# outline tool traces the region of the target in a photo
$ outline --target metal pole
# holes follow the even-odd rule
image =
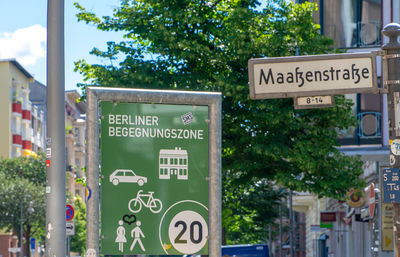
[[[64,56],[64,0],[48,0],[47,31],[47,129],[47,151],[50,155],[47,161],[47,181],[46,192],[47,196],[46,215],[46,257],[62,257],[66,256],[66,200],[66,184],[65,167],[66,163],[65,158],[65,99],[64,95],[65,87]]]
[[[23,200],[21,200],[20,209],[20,219],[21,217],[20,224],[20,257],[23,257]]]
[[[70,248],[71,244],[70,240],[70,236],[67,236],[67,257],[70,257]]]
[[[280,235],[279,246],[279,257],[283,257],[282,248],[283,235],[282,226],[282,202],[281,200],[279,207],[279,217],[280,215],[279,224],[279,231]]]
[[[294,255],[294,240],[293,236],[294,222],[294,218],[292,206],[292,198],[293,194],[291,189],[289,192],[289,212],[290,228],[289,232],[290,250],[290,257],[293,257]]]
[[[89,252],[96,256],[99,256],[99,205],[100,199],[99,176],[99,151],[98,153],[99,145],[99,135],[98,98],[90,89],[87,92],[88,105],[87,128],[87,154],[88,152],[87,170],[88,174],[87,183],[92,191],[92,197],[87,202],[87,233],[86,231],[87,237],[86,244],[87,256]]]
[[[383,58],[387,65],[384,65],[383,69],[384,85],[388,85],[389,89],[388,101],[389,131],[389,139],[391,140],[400,139],[398,122],[396,122],[396,118],[398,118],[399,113],[396,113],[396,96],[400,90],[400,45],[397,38],[400,36],[400,25],[395,23],[390,23],[384,27],[383,34],[389,38],[389,42],[383,45],[384,54]],[[393,203],[393,213],[394,251],[396,257],[400,257],[400,203]],[[391,153],[391,158],[395,161],[391,163],[392,168],[400,168],[400,156],[392,155]]]

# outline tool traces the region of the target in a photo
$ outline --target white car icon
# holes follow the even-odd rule
[[[117,185],[120,183],[136,183],[140,186],[141,186],[145,183],[147,183],[147,178],[142,176],[137,176],[132,170],[126,169],[116,169],[110,176],[110,181],[113,185]]]

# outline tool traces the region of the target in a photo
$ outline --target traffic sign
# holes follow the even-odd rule
[[[384,203],[400,203],[400,168],[384,168],[382,174],[382,183],[383,199]]]
[[[86,196],[86,201],[87,201],[91,198],[92,194],[92,191],[89,186],[86,186],[85,190]]]
[[[101,130],[101,165],[103,179],[101,185],[101,247],[103,255],[131,255],[136,254],[157,255],[208,254],[208,236],[209,230],[208,217],[209,163],[209,115],[208,106],[101,101],[100,106],[102,115]]]
[[[66,221],[71,221],[74,217],[74,209],[72,205],[67,204],[66,207]]]
[[[373,93],[378,92],[376,73],[376,53],[357,53],[335,54],[308,56],[300,56],[269,58],[262,58],[250,59],[248,63],[249,70],[250,96],[253,99],[284,98],[287,97],[312,96],[325,96],[338,94],[355,93]]]
[[[69,236],[74,236],[75,234],[75,223],[73,222],[66,222],[66,235]]]
[[[31,238],[30,243],[30,248],[31,250],[35,250],[36,248],[36,242],[35,238]]]
[[[369,188],[368,200],[369,208],[369,214],[370,218],[373,218],[374,216],[376,202],[375,204],[375,194],[374,185],[372,182]]]

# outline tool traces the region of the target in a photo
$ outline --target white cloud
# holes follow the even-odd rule
[[[34,65],[40,58],[44,58],[46,53],[46,29],[40,25],[34,25],[29,27],[19,29],[14,32],[10,33],[0,33],[0,58],[3,59],[10,58],[14,58],[18,60],[22,65]]]

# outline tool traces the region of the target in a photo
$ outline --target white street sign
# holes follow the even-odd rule
[[[252,99],[283,98],[288,97],[311,96],[319,95],[322,96],[351,93],[373,93],[378,91],[376,75],[376,55],[370,52],[368,53],[332,54],[325,55],[265,58],[249,59],[249,69],[250,95]]]
[[[75,223],[73,222],[66,222],[66,235],[69,236],[74,236],[75,234]]]

